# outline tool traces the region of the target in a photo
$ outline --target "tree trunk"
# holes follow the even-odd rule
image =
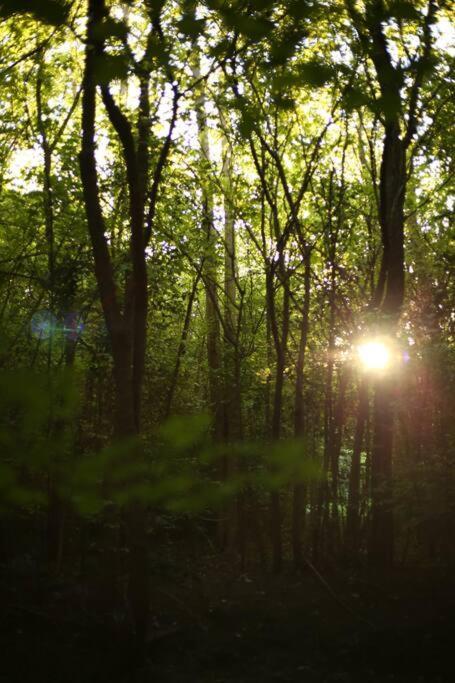
[[[383,259],[382,270],[385,274],[383,290],[378,292],[381,297],[380,311],[383,317],[384,331],[394,337],[404,298],[404,203],[406,187],[406,153],[404,145],[399,135],[399,127],[397,123],[387,123],[383,147],[380,183],[380,214],[383,244]],[[393,527],[392,470],[392,453],[394,410],[393,405],[393,384],[390,377],[381,377],[375,382],[373,416],[374,432],[372,453],[371,486],[372,503],[371,512],[371,524],[369,546],[369,557],[371,565],[375,567],[390,567],[393,562],[394,531]]]
[[[197,287],[199,283],[201,274],[200,271],[198,271],[193,282],[193,285],[189,295],[181,336],[178,348],[173,372],[169,387],[164,410],[164,419],[166,419],[170,416],[171,412],[174,395],[176,390],[181,362],[186,352],[186,343],[189,331],[193,306],[197,291]]]
[[[222,171],[222,181],[224,197],[224,266],[225,270],[224,289],[225,302],[224,315],[224,346],[225,370],[226,412],[225,418],[226,426],[226,434],[229,439],[240,440],[242,432],[240,376],[240,358],[237,299],[237,276],[236,245],[234,223],[232,181],[232,149],[224,138],[223,145],[224,156]]]
[[[220,330],[218,294],[217,256],[216,252],[217,236],[214,224],[213,205],[213,193],[207,176],[210,171],[210,147],[206,109],[205,82],[201,79],[200,58],[196,42],[193,47],[193,59],[192,68],[194,80],[198,83],[197,95],[195,105],[199,139],[202,176],[203,218],[203,228],[206,238],[206,242],[203,257],[203,267],[202,274],[205,290],[205,305],[207,332],[207,355],[209,375],[209,400],[213,418],[215,441],[221,441],[223,437],[224,417],[224,411],[222,398],[221,369]]]
[[[225,407],[224,418],[224,436],[227,442],[239,442],[242,437],[242,404],[240,371],[241,367],[239,329],[239,316],[237,304],[237,277],[236,244],[234,222],[232,178],[232,148],[223,136],[223,151],[222,184],[224,204],[224,342],[223,354]],[[241,491],[227,508],[225,547],[230,551],[237,549],[243,566],[245,554],[244,495]],[[239,476],[239,461],[228,453],[225,457],[226,478]],[[226,124],[222,112],[220,112],[221,123],[224,129]]]
[[[348,368],[342,368],[340,371],[340,376],[338,384],[338,393],[330,437],[329,455],[331,475],[331,485],[330,490],[331,506],[329,544],[332,552],[336,554],[340,544],[341,538],[339,507],[339,462],[341,450],[345,415],[345,401],[346,391],[350,375]]]
[[[304,376],[305,360],[309,328],[310,291],[311,279],[311,253],[308,249],[305,254],[304,287],[304,301],[300,326],[300,335],[298,355],[296,367],[295,401],[294,412],[294,431],[295,437],[302,440],[302,446],[305,433]],[[299,569],[302,565],[302,537],[304,530],[306,510],[306,487],[304,483],[298,481],[293,488],[292,535],[292,541],[294,568]],[[308,459],[308,453],[303,452],[302,456]]]
[[[353,560],[357,557],[359,549],[360,513],[360,488],[361,466],[361,455],[368,409],[368,386],[366,378],[363,378],[359,387],[357,413],[349,481],[349,485],[346,528],[345,548],[346,556],[349,561]]]
[[[137,436],[140,426],[140,408],[146,336],[147,288],[143,226],[143,203],[137,194],[139,185],[135,176],[137,169],[133,139],[126,120],[116,106],[107,88],[103,88],[103,99],[111,121],[123,144],[130,196],[131,258],[132,273],[128,291],[129,300],[126,310],[122,313],[106,236],[105,225],[100,202],[95,152],[96,87],[95,76],[96,59],[103,58],[103,46],[98,27],[106,15],[104,0],[89,0],[88,8],[87,39],[83,84],[82,111],[82,144],[79,158],[84,200],[95,265],[95,272],[103,311],[111,343],[115,383],[116,411],[114,423],[116,438],[121,440]],[[133,615],[138,654],[142,657],[145,641],[149,604],[146,532],[146,516],[142,505],[131,502],[125,506],[124,515],[128,531],[129,559],[129,599]],[[137,445],[135,450],[127,452],[130,464],[142,456]]]
[[[284,254],[279,250],[278,257],[278,265],[283,286],[283,297],[281,321],[281,334],[279,328],[279,323],[277,319],[276,297],[274,289],[274,281],[273,266],[269,265],[266,275],[266,285],[267,305],[275,349],[276,363],[271,423],[271,436],[273,441],[278,441],[281,435],[284,376],[289,325],[290,305],[290,296],[284,264]],[[282,553],[282,527],[280,490],[271,490],[271,509],[272,567],[275,574],[281,571],[283,558]]]

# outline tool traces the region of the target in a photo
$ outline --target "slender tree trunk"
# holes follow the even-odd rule
[[[279,573],[282,568],[283,557],[282,546],[282,521],[281,500],[280,491],[274,489],[271,493],[271,526],[272,548],[272,568],[274,573]],[[281,430],[282,396],[283,392],[285,360],[281,352],[277,358],[273,399],[272,414],[272,437],[275,442],[280,438]]]
[[[95,76],[96,60],[103,57],[103,43],[98,27],[107,14],[103,0],[89,0],[88,7],[87,38],[83,84],[82,111],[82,144],[79,158],[84,200],[95,265],[95,272],[103,311],[111,343],[115,384],[116,412],[114,421],[116,438],[122,440],[137,436],[140,428],[140,405],[146,341],[147,285],[145,258],[143,199],[140,195],[141,182],[138,173],[140,168],[129,123],[117,107],[107,87],[102,88],[103,100],[110,119],[122,143],[129,187],[131,240],[131,276],[128,287],[128,303],[122,313],[106,236],[105,225],[100,202],[95,152],[96,86]],[[128,593],[133,616],[139,657],[143,655],[149,608],[148,559],[146,535],[146,516],[142,505],[130,501],[123,510],[128,532],[129,558],[129,578]],[[129,463],[141,458],[140,446],[128,452]]]
[[[201,162],[203,207],[203,227],[206,238],[205,250],[203,256],[203,269],[202,274],[205,290],[205,305],[207,332],[207,355],[209,374],[209,398],[214,424],[214,436],[216,441],[221,441],[223,437],[224,425],[224,411],[222,397],[221,370],[222,372],[218,294],[217,256],[216,252],[217,240],[217,233],[214,225],[213,204],[213,194],[208,176],[211,157],[206,108],[205,83],[201,78],[200,59],[197,44],[194,44],[192,69],[194,79],[198,84],[196,103],[196,114],[198,129]]]
[[[355,560],[358,554],[359,549],[360,531],[360,495],[361,473],[361,456],[368,410],[368,384],[366,378],[363,378],[359,387],[356,423],[350,472],[349,483],[345,545],[346,556],[349,561]]]
[[[224,310],[224,331],[225,384],[226,398],[226,433],[229,439],[239,440],[242,434],[241,411],[240,373],[239,320],[237,302],[237,278],[236,245],[234,222],[232,182],[232,149],[224,138],[223,147],[224,155],[222,171],[222,181],[224,197],[224,267],[225,271],[224,288],[225,305]]]
[[[46,241],[47,245],[47,266],[48,270],[47,279],[48,305],[50,314],[55,315],[54,297],[55,283],[54,213],[54,207],[52,183],[52,153],[45,123],[42,96],[44,66],[42,62],[39,62],[36,89],[37,128],[39,133],[43,159],[43,173],[42,190]],[[63,504],[58,491],[58,465],[52,456],[49,463],[48,482],[47,537],[47,559],[50,570],[55,571],[57,567],[61,544],[63,520]],[[51,324],[47,344],[47,378],[50,392],[52,396],[53,376],[52,360],[55,331]],[[52,413],[49,417],[48,437],[51,441],[55,428],[55,422]]]
[[[388,377],[376,382],[373,411],[373,443],[371,469],[371,486],[372,500],[369,557],[370,565],[375,569],[390,567],[393,563],[394,541],[392,476],[392,452],[394,415],[392,403],[392,379]]]
[[[199,270],[193,282],[193,284],[188,299],[184,322],[176,357],[174,369],[169,386],[169,390],[166,398],[166,402],[164,412],[164,419],[166,419],[170,416],[175,392],[177,385],[181,362],[186,352],[186,343],[189,331],[192,311],[197,289],[200,279],[201,274]]]
[[[224,338],[223,353],[225,410],[224,417],[224,435],[227,442],[239,442],[242,437],[242,402],[240,369],[241,365],[239,331],[239,315],[237,303],[237,271],[232,180],[232,148],[223,136],[223,153],[222,182],[224,205]],[[243,566],[245,556],[244,493],[240,492],[231,503],[227,512],[226,546],[229,551],[237,547]],[[226,478],[239,476],[239,464],[236,458],[228,454],[225,456]],[[219,114],[224,129],[225,123],[222,112]]]
[[[283,297],[281,319],[281,326],[277,318],[276,295],[274,289],[274,276],[272,266],[269,265],[266,275],[266,292],[268,309],[275,349],[276,362],[271,421],[271,436],[273,441],[278,441],[281,435],[284,378],[290,310],[290,294],[284,264],[284,254],[280,251],[278,255],[278,267],[280,271],[280,278],[283,285]],[[273,571],[278,574],[281,570],[283,560],[282,545],[282,525],[281,498],[279,490],[271,490],[271,510],[272,564]]]
[[[330,512],[330,490],[329,483],[330,461],[330,454],[333,426],[333,405],[334,401],[333,394],[334,358],[335,348],[335,302],[334,263],[332,269],[332,280],[329,298],[329,332],[328,355],[325,388],[324,413],[324,437],[322,471],[322,478],[318,485],[316,513],[314,517],[313,534],[312,542],[314,559],[318,560],[321,550],[321,542],[328,527]]]
[[[295,401],[294,412],[294,433],[296,438],[303,440],[306,435],[304,396],[304,372],[309,326],[310,295],[311,277],[311,254],[308,249],[305,254],[304,287],[304,301],[300,325],[300,335],[298,355],[296,367]],[[304,483],[298,481],[293,488],[292,535],[292,541],[294,568],[299,569],[302,565],[302,537],[304,530],[306,510],[306,487]],[[308,453],[303,452],[303,457],[308,459]]]
[[[385,330],[393,337],[396,332],[396,328],[404,298],[404,204],[406,184],[405,148],[399,134],[398,123],[388,123],[386,127],[383,149],[380,184],[380,215],[383,240],[383,264],[382,269],[385,273],[380,310],[383,316]],[[370,563],[374,567],[390,567],[393,562],[394,546],[392,480],[392,454],[394,411],[393,404],[393,383],[390,377],[384,376],[377,379],[374,390],[373,422],[374,426],[373,448],[372,453],[371,486],[372,501],[369,552]]]
[[[330,438],[330,455],[331,485],[330,492],[331,504],[330,527],[330,544],[331,552],[336,554],[340,544],[341,536],[339,506],[339,464],[341,449],[345,415],[345,403],[346,391],[350,374],[347,368],[340,369],[340,376],[338,384],[338,393]]]

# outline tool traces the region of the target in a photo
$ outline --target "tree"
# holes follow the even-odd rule
[[[151,181],[149,119],[150,113],[149,88],[152,65],[151,52],[155,36],[164,43],[159,13],[151,10],[149,17],[151,26],[143,57],[135,66],[140,88],[136,140],[131,124],[114,99],[108,82],[102,70],[109,66],[109,56],[105,51],[106,26],[109,16],[103,0],[90,0],[88,7],[87,35],[82,102],[82,143],[80,155],[80,165],[85,205],[95,264],[95,271],[104,315],[110,338],[116,387],[116,436],[122,439],[133,437],[141,432],[141,410],[147,331],[148,292],[147,284],[146,249],[150,238],[157,193],[164,163],[169,152],[170,138],[176,117],[178,94],[174,87],[174,105],[168,137],[164,141]],[[117,135],[121,146],[128,190],[129,244],[129,265],[124,294],[121,298],[116,282],[106,236],[106,228],[101,205],[95,152],[96,93],[101,68],[101,95],[109,120]],[[126,510],[131,563],[129,588],[138,642],[143,646],[147,625],[149,599],[146,538],[146,520],[143,507],[134,500]]]
[[[407,182],[406,155],[416,133],[418,120],[418,105],[422,84],[431,64],[432,28],[436,20],[438,5],[434,0],[430,0],[424,17],[418,10],[411,12],[412,19],[420,21],[422,33],[419,48],[407,67],[394,63],[384,27],[384,22],[396,19],[401,26],[401,16],[397,20],[392,11],[387,10],[383,0],[372,0],[366,4],[365,13],[361,14],[351,0],[346,0],[346,5],[364,53],[373,63],[380,93],[378,103],[384,134],[379,185],[379,206],[383,253],[377,285],[372,305],[379,310],[384,325],[390,335],[394,336],[404,300],[405,286],[404,261],[404,209]],[[393,410],[393,391],[391,380],[386,378],[378,382],[375,389],[374,410],[374,446],[372,460],[372,520],[370,546],[370,555],[373,566],[390,565],[393,560],[392,458]],[[402,97],[401,90],[406,81],[405,77],[406,71],[410,81],[407,103]],[[406,106],[407,119],[403,118]]]

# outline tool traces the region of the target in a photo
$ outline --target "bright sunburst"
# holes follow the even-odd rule
[[[390,363],[390,352],[386,345],[382,342],[377,340],[369,340],[360,344],[357,350],[360,361],[366,370],[382,370]]]

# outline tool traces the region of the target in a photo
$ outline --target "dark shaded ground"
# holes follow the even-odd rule
[[[385,581],[338,575],[327,577],[340,602],[309,572],[299,577],[289,574],[278,578],[234,574],[228,565],[212,560],[210,566],[198,567],[198,576],[153,577],[153,605],[146,664],[138,670],[133,665],[125,610],[106,612],[102,602],[102,588],[77,581],[50,580],[26,571],[12,573],[4,568],[1,574],[0,683],[100,683],[153,682],[235,683],[269,681],[335,682],[358,681],[363,683],[384,681],[435,682],[455,681],[455,583],[446,577],[403,570]]]

